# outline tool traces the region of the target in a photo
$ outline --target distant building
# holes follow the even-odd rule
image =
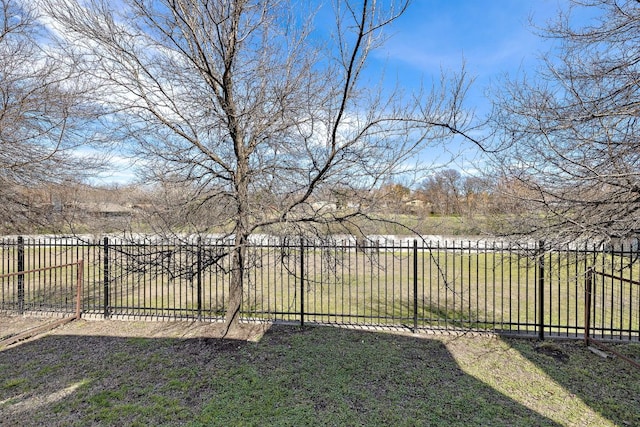
[[[133,213],[133,208],[114,203],[105,202],[103,203],[79,203],[74,207],[78,210],[90,216],[104,218],[130,217]]]
[[[337,209],[337,203],[328,201],[319,201],[311,203],[311,206],[314,211],[319,212],[336,211]]]
[[[412,208],[421,208],[425,207],[426,203],[422,200],[418,199],[413,199],[406,202],[405,201],[405,206]]]

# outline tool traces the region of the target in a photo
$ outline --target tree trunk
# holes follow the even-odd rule
[[[242,134],[235,123],[232,127],[234,131],[237,160],[236,173],[235,173],[236,221],[234,229],[235,233],[235,245],[231,254],[231,273],[229,293],[229,300],[225,320],[225,336],[231,331],[239,328],[240,312],[242,304],[246,263],[246,256],[249,233],[249,197],[248,186],[249,154],[244,147]]]
[[[231,256],[231,276],[229,292],[229,299],[225,319],[225,328],[223,338],[230,332],[239,328],[240,313],[242,304],[244,284],[245,258],[247,247],[247,235],[236,236],[236,243]]]

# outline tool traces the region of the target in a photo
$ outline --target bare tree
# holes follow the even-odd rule
[[[491,180],[487,178],[479,176],[468,176],[463,179],[461,186],[461,192],[464,203],[464,213],[468,215],[481,215],[487,213],[487,209],[493,188]]]
[[[171,229],[196,233],[225,230],[232,239],[230,292],[226,319],[229,328],[237,325],[244,286],[248,239],[254,232],[294,235],[321,234],[366,215],[375,202],[372,190],[399,173],[406,173],[409,160],[432,143],[463,131],[470,117],[461,110],[467,82],[463,72],[432,92],[405,94],[399,88],[390,94],[366,80],[364,71],[370,52],[385,42],[382,30],[407,10],[408,1],[335,1],[335,25],[329,38],[315,24],[315,11],[305,2],[269,0],[125,0],[116,8],[107,0],[45,0],[46,11],[64,29],[71,53],[83,55],[86,75],[101,81],[105,102],[112,106],[120,130],[137,142],[137,155],[148,181],[169,183],[165,188],[183,190],[179,204],[166,207],[174,218],[183,218],[181,227]],[[336,189],[354,199],[328,209],[324,199]],[[177,223],[162,220],[164,234]]]
[[[395,213],[404,213],[405,207],[405,203],[408,202],[411,194],[411,189],[399,183],[389,183],[381,186],[376,198],[378,200],[384,204],[379,208],[385,208],[379,210]]]
[[[429,202],[434,213],[445,215],[461,214],[461,198],[463,178],[459,171],[454,169],[446,169],[433,174],[426,178],[422,183],[419,192],[424,200]]]
[[[567,11],[560,13],[556,22],[543,30],[542,35],[556,41],[556,48],[543,58],[542,65],[536,74],[508,82],[496,102],[493,122],[503,150],[495,157],[498,174],[517,191],[510,193],[515,203],[527,203],[531,215],[520,223],[519,232],[542,238],[557,240],[593,239],[605,241],[618,238],[637,238],[640,228],[640,87],[640,3],[636,1],[612,0],[574,0]],[[576,12],[584,12],[586,8],[595,17],[586,24],[576,27],[572,18]]]
[[[75,74],[73,64],[56,53],[48,33],[39,20],[39,16],[33,5],[15,0],[0,0],[0,201],[3,205],[0,221],[3,231],[25,231],[25,221],[48,225],[54,209],[29,205],[25,193],[29,188],[47,183],[59,183],[72,178],[76,180],[81,179],[84,172],[95,170],[96,164],[89,155],[80,159],[77,149],[90,142],[94,121],[97,117],[96,108],[89,100],[86,87],[80,86]]]

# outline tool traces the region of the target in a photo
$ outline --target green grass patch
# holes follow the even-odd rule
[[[1,386],[3,390],[17,389],[24,385],[26,383],[26,379],[22,378],[10,378],[3,381],[2,386]]]
[[[309,425],[416,426],[510,425],[527,426],[586,425],[640,425],[640,371],[620,359],[596,357],[579,342],[553,342],[542,346],[534,341],[510,339],[458,337],[454,338],[420,335],[405,336],[326,327],[296,327],[274,326],[257,342],[204,338],[184,339],[122,338],[102,336],[51,335],[0,352],[3,380],[0,390],[0,409],[18,425],[87,425],[290,426]],[[46,365],[55,362],[57,367],[44,376],[29,368],[29,361]],[[640,357],[638,345],[617,346],[618,350],[633,357]],[[60,393],[72,384],[82,384],[70,392]],[[60,359],[68,347],[76,350]]]

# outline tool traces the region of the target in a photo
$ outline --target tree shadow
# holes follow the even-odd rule
[[[576,396],[595,412],[616,425],[625,426],[640,425],[640,370],[627,362],[610,354],[606,359],[589,350],[582,341],[572,340],[555,340],[539,341],[510,338],[503,338],[506,343],[569,393]],[[640,360],[640,345],[636,343],[613,344],[618,351],[635,360]]]
[[[307,425],[522,425],[549,426],[558,424],[522,405],[463,371],[441,341],[337,328],[274,326],[257,342],[203,338],[178,339],[73,335],[50,335],[0,352],[0,411],[7,420],[19,425]]]

